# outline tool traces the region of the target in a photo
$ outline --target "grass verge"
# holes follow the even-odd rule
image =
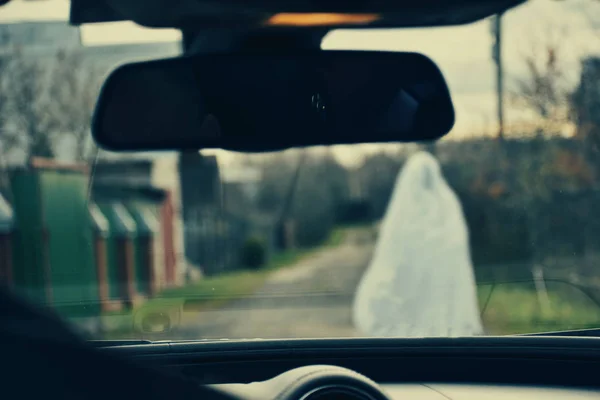
[[[483,317],[483,321],[487,335],[504,335],[582,329],[600,326],[600,307],[591,299],[577,288],[566,283],[552,282],[547,284],[545,293],[537,291],[533,282],[529,283],[510,283],[496,285],[492,292],[492,285],[478,286],[479,302]]]

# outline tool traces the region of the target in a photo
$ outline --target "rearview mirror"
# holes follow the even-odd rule
[[[437,139],[449,132],[454,123],[454,109],[446,83],[436,64],[423,55],[412,53],[353,51],[319,51],[300,53],[277,52],[199,55],[124,65],[113,72],[105,83],[95,111],[92,127],[93,136],[101,147],[115,151],[181,150],[220,148],[236,151],[269,151],[306,146],[363,143],[424,141]]]

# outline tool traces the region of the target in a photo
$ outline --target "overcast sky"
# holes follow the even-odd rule
[[[465,26],[430,29],[351,31],[336,31],[329,34],[323,44],[326,49],[370,49],[418,51],[429,56],[438,63],[448,82],[453,96],[457,113],[456,127],[450,135],[457,136],[495,130],[494,69],[491,58],[492,41],[489,20]],[[596,21],[600,21],[600,0],[532,0],[526,4],[508,12],[503,20],[504,36],[503,52],[508,86],[523,72],[523,54],[544,43],[544,38],[551,37],[562,42],[563,57],[570,66],[570,78],[575,82],[578,75],[578,61],[583,55],[600,54],[600,27],[594,32],[590,25],[589,16],[599,15]],[[86,26],[82,28],[82,36],[85,44],[89,45],[128,42],[179,40],[179,32],[172,30],[152,30],[140,28],[130,23],[112,23]],[[36,2],[13,1],[0,9],[0,22],[57,19],[67,21],[69,8],[67,0],[48,0]],[[508,123],[514,123],[524,117],[516,110],[508,109],[507,114]]]

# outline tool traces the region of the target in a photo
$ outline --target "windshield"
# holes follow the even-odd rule
[[[438,64],[448,82],[456,110],[456,123],[450,135],[434,143],[319,147],[260,154],[207,151],[132,154],[112,153],[94,147],[89,131],[91,115],[102,80],[112,68],[127,61],[171,57],[183,52],[179,31],[143,29],[123,22],[76,27],[67,25],[68,1],[47,0],[36,2],[14,1],[0,8],[0,283],[40,305],[50,307],[90,339],[147,339],[152,340],[349,337],[438,337],[517,334],[600,327],[600,190],[600,16],[600,3],[594,0],[553,1],[534,0],[502,15],[469,25],[434,29],[344,30],[330,32],[323,40],[322,49],[413,51],[427,55]]]

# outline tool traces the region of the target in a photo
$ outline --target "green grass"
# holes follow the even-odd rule
[[[533,283],[523,283],[503,284],[496,286],[490,297],[491,285],[479,286],[478,291],[480,307],[483,313],[483,320],[487,335],[504,335],[578,329],[583,329],[600,326],[600,307],[578,289],[565,283],[553,282],[547,284],[547,302],[539,298]]]
[[[138,335],[135,331],[133,321],[139,321],[142,315],[158,312],[170,314],[176,313],[181,318],[180,324],[186,325],[188,318],[197,318],[197,312],[217,309],[231,301],[251,295],[261,288],[272,273],[282,268],[292,265],[324,248],[330,248],[340,246],[343,242],[348,230],[344,228],[338,228],[333,230],[330,236],[322,246],[305,249],[294,249],[275,254],[271,258],[267,266],[257,270],[244,270],[201,279],[197,282],[180,287],[167,289],[161,292],[158,296],[131,310],[115,313],[104,314],[103,318],[108,322],[112,320],[114,325],[118,325],[105,333],[104,339],[113,339],[134,338]],[[119,320],[123,320],[120,325],[113,322]],[[186,313],[181,310],[195,311],[193,313]]]

